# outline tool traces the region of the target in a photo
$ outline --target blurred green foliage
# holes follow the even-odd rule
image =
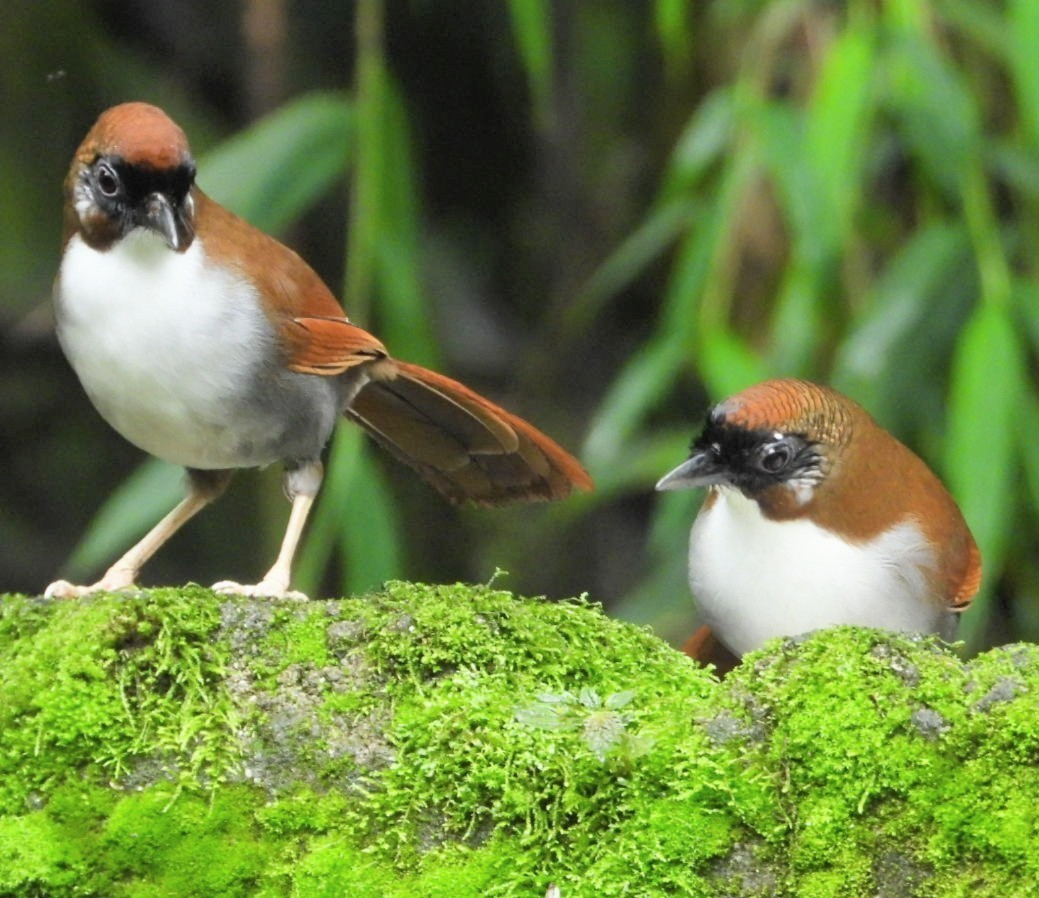
[[[485,578],[498,565],[512,569],[518,589],[558,594],[585,589],[619,613],[679,640],[693,623],[684,570],[686,537],[698,496],[651,496],[653,481],[683,457],[707,404],[766,376],[797,375],[829,383],[855,397],[938,469],[961,503],[985,557],[984,589],[960,631],[972,648],[1013,638],[1039,639],[1039,284],[1039,69],[1039,6],[1027,0],[990,4],[958,0],[801,0],[579,4],[540,0],[452,5],[359,0],[350,8],[315,2],[283,34],[291,75],[268,114],[246,124],[245,101],[223,99],[224,127],[203,78],[185,64],[152,58],[98,5],[77,26],[94,37],[92,64],[54,77],[98,103],[63,101],[62,159],[103,105],[134,96],[160,102],[184,123],[198,152],[202,187],[259,226],[288,237],[330,279],[345,271],[342,295],[351,317],[374,328],[397,356],[449,369],[524,414],[581,454],[599,485],[598,493],[551,508],[457,514],[436,503],[344,427],[331,451],[329,475],[299,564],[299,586],[314,591],[358,590],[393,576]],[[85,482],[61,501],[49,498],[32,511],[13,492],[0,521],[14,557],[29,543],[47,547],[19,572],[45,584],[76,529],[101,506],[67,569],[81,577],[97,569],[177,497],[176,483],[149,461],[103,504],[118,477],[89,451],[105,439],[80,417],[60,431],[48,425],[34,448],[2,447],[39,487],[57,491],[75,468]],[[0,286],[8,336],[24,333],[32,290],[43,294],[37,208],[57,209],[58,170],[0,165],[9,258]],[[267,499],[239,494],[189,546],[179,577],[201,577],[230,555],[252,554],[260,571],[286,513]],[[28,108],[30,94],[57,104],[45,73],[60,71],[62,56],[36,46],[3,66],[17,74],[11,109]],[[65,413],[84,398],[63,399],[60,362],[50,348],[43,392],[18,415]],[[16,369],[5,364],[2,402],[10,406],[30,351],[11,338]],[[256,513],[265,544],[245,549],[234,520]],[[3,133],[0,159],[12,160],[26,135]],[[251,486],[259,497],[275,489],[267,476]],[[69,446],[86,429],[86,449]],[[213,142],[237,118],[232,136]]]

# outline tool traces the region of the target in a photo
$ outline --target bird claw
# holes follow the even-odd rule
[[[87,595],[92,592],[96,591],[93,587],[76,585],[66,580],[58,580],[48,585],[44,592],[44,597],[52,599],[67,599],[78,598]]]
[[[92,594],[104,592],[118,592],[127,591],[135,588],[135,572],[125,567],[114,566],[100,580],[91,585],[77,585],[65,580],[59,580],[52,583],[45,589],[44,594],[45,598],[69,599],[85,597]]]
[[[220,581],[211,587],[214,592],[223,595],[236,595],[261,598],[274,598],[307,601],[308,597],[303,593],[275,583],[264,581],[251,585],[245,585],[232,581]]]

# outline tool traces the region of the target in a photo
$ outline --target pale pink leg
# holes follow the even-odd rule
[[[181,502],[155,525],[145,536],[108,569],[100,580],[89,586],[72,584],[64,580],[55,581],[48,586],[44,595],[53,598],[74,598],[97,592],[125,590],[133,586],[141,568],[184,524],[221,493],[230,477],[230,472],[201,472],[189,471],[189,493]]]
[[[289,589],[293,561],[303,529],[323,478],[323,468],[320,462],[315,461],[288,472],[285,477],[285,489],[292,502],[291,512],[278,556],[273,566],[258,584],[244,585],[231,581],[221,581],[213,586],[214,591],[226,594],[283,598],[307,599],[302,593]]]

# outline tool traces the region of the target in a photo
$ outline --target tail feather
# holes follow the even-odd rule
[[[495,505],[516,501],[551,500],[566,497],[573,489],[592,490],[592,480],[579,462],[545,434],[456,381],[416,365],[395,361],[360,391],[346,413],[390,453],[413,468],[450,501]]]

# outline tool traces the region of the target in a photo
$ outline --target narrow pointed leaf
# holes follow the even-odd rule
[[[1014,432],[1022,404],[1022,392],[1025,381],[1023,353],[1018,333],[1006,308],[987,303],[978,307],[960,340],[953,363],[946,458],[946,472],[951,490],[957,499],[981,550],[984,573],[982,593],[969,614],[964,616],[962,635],[970,641],[976,640],[987,619],[990,594],[1001,569],[1011,526],[1017,470]]]
[[[334,182],[345,174],[349,163],[353,129],[352,103],[343,95],[332,93],[307,94],[288,103],[199,158],[199,185],[215,199],[262,230],[276,233],[281,231],[319,198],[327,193]]]

